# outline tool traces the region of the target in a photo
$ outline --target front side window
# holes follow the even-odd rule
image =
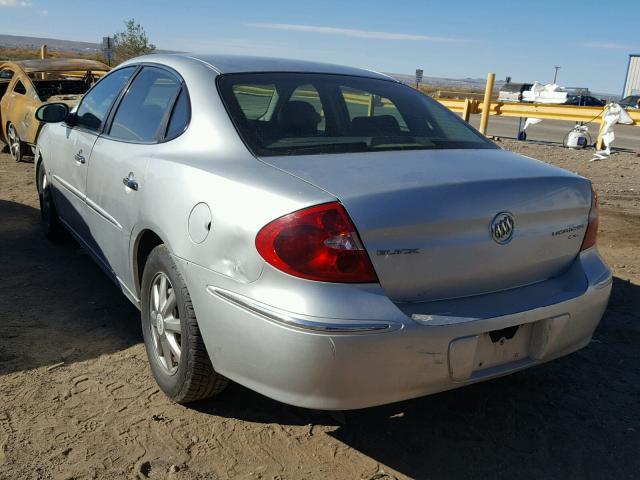
[[[219,92],[231,118],[243,140],[253,153],[260,156],[398,150],[445,149],[480,149],[498,148],[453,113],[438,103],[411,88],[393,81],[342,75],[303,73],[222,74],[218,79]],[[269,92],[270,101],[261,100],[261,92]]]
[[[129,141],[144,142],[152,142],[158,139],[160,128],[181,87],[181,83],[177,77],[163,69],[152,67],[145,67],[135,78],[117,109],[109,133],[111,137]]]
[[[3,69],[5,70],[0,71],[0,80],[9,80],[13,78],[14,73],[12,70],[8,69]]]
[[[105,121],[111,106],[135,70],[135,66],[121,68],[114,71],[103,78],[84,96],[79,106],[76,114],[75,125],[82,128],[93,131],[100,131]]]

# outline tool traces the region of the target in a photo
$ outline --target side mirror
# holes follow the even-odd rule
[[[67,104],[61,103],[52,103],[43,105],[36,110],[35,115],[36,119],[43,122],[50,123],[58,123],[64,121],[69,115],[70,110]]]

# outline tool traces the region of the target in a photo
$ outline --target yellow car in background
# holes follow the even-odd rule
[[[0,63],[0,139],[8,144],[11,156],[15,161],[20,162],[25,155],[31,155],[42,124],[35,117],[34,112],[45,103],[64,102],[71,108],[77,104],[83,95],[96,81],[111,69],[105,64],[96,60],[79,59],[49,58]]]

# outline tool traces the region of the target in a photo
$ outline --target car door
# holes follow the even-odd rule
[[[165,138],[168,120],[182,87],[182,81],[178,75],[165,68],[146,65],[138,72],[115,108],[103,135],[98,138],[93,148],[87,183],[87,201],[90,229],[93,237],[98,239],[100,250],[104,261],[114,273],[119,283],[135,298],[133,276],[129,252],[129,245],[132,229],[138,221],[147,165],[151,161],[159,143]]]
[[[10,113],[9,105],[11,96],[11,92],[14,86],[13,78],[15,74],[14,70],[5,66],[0,72],[0,138],[7,144],[6,128],[8,121],[9,111]]]
[[[2,100],[2,109],[4,113],[4,128],[6,129],[9,122],[13,124],[22,141],[28,140],[25,135],[26,129],[24,124],[25,118],[26,104],[30,101],[31,93],[29,88],[30,82],[20,74],[16,74],[14,78]]]
[[[113,72],[102,79],[83,98],[76,111],[67,122],[52,126],[58,129],[56,137],[58,141],[54,149],[43,153],[53,189],[54,200],[59,216],[69,229],[84,241],[91,250],[95,250],[97,245],[87,225],[86,218],[86,192],[87,168],[90,163],[93,146],[102,130],[112,105],[134,72],[136,67],[127,67]]]

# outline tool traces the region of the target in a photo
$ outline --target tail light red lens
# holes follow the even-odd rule
[[[334,202],[315,206],[294,212],[279,218],[263,227],[256,237],[256,248],[267,263],[289,274],[306,279],[328,282],[353,283],[368,283],[379,282],[369,258],[348,215],[340,203]]]
[[[590,248],[596,244],[599,222],[599,205],[597,193],[592,188],[591,205],[589,216],[587,229],[581,247],[581,251]]]

